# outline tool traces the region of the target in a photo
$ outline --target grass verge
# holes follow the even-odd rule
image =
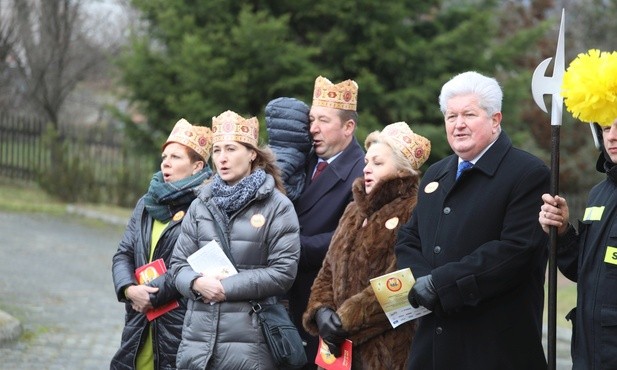
[[[67,204],[47,194],[36,185],[28,182],[21,182],[0,177],[0,211],[19,213],[40,213],[52,215],[64,216],[68,215]],[[100,214],[115,216],[116,218],[128,220],[132,211],[131,209],[104,204],[79,204],[79,208]]]
[[[66,205],[43,192],[38,186],[23,182],[13,181],[4,178],[0,178],[0,210],[10,212],[29,213],[33,212],[57,215],[62,215],[66,213]]]
[[[556,311],[556,326],[571,329],[571,323],[564,318],[570,311],[570,310],[576,306],[576,283],[573,282],[564,277],[560,272],[558,272],[557,283],[557,296],[556,300],[557,304]],[[545,305],[543,322],[547,324],[548,310],[548,278],[545,284]]]

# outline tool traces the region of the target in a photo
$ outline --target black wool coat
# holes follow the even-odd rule
[[[111,363],[111,369],[134,369],[138,349],[147,336],[148,321],[145,314],[135,311],[124,295],[124,289],[131,284],[137,284],[134,274],[135,269],[148,263],[148,259],[150,255],[151,236],[153,219],[144,208],[144,201],[142,197],[138,202],[130,219],[117,251],[113,257],[112,273],[116,294],[119,301],[125,303],[125,322],[120,347],[113,357]],[[176,354],[181,340],[183,323],[186,310],[186,299],[182,297],[175,287],[169,269],[172,252],[177,238],[181,230],[180,226],[189,204],[183,209],[178,209],[176,216],[170,221],[160,238],[154,252],[153,261],[159,258],[163,259],[169,272],[152,281],[149,285],[158,287],[159,291],[155,294],[151,294],[151,301],[154,307],[160,306],[172,300],[178,300],[180,307],[166,313],[149,323],[153,328],[153,342],[155,369],[176,369]]]
[[[420,185],[417,205],[410,221],[400,229],[395,249],[398,268],[410,267],[416,278],[432,273],[440,304],[433,313],[418,319],[419,324],[410,352],[409,369],[531,370],[547,368],[541,340],[544,293],[543,287],[547,257],[547,236],[540,227],[537,217],[542,202],[541,195],[549,191],[549,171],[542,161],[526,152],[513,147],[506,133],[502,132],[496,141],[475,164],[456,181],[457,155],[452,155],[432,165],[423,177]]]

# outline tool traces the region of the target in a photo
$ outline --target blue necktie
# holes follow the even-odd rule
[[[457,174],[456,175],[456,179],[458,179],[462,172],[472,167],[473,167],[473,163],[472,163],[468,161],[463,161],[458,164]]]

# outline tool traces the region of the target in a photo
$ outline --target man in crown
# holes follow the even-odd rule
[[[302,316],[306,308],[312,285],[321,267],[333,234],[346,207],[352,198],[352,182],[363,175],[364,159],[364,152],[354,135],[358,120],[357,109],[358,86],[353,80],[346,80],[336,85],[320,75],[315,82],[312,106],[309,113],[310,133],[313,140],[313,147],[308,157],[306,169],[306,183],[302,194],[294,203],[301,229],[301,254],[297,277],[288,295],[290,313],[306,345],[307,358],[311,364],[317,353],[318,339],[307,333],[302,327]],[[307,365],[307,368],[315,368],[315,365]]]

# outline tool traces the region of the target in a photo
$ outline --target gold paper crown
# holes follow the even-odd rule
[[[352,80],[346,80],[335,85],[326,78],[319,76],[315,81],[313,100],[312,105],[338,109],[356,111],[357,104],[358,86],[356,82]]]
[[[384,135],[389,138],[395,150],[401,151],[405,158],[411,162],[414,169],[419,169],[426,161],[430,155],[431,147],[430,141],[426,138],[420,135],[414,133],[406,122],[397,122],[388,125],[381,131],[381,135]]]
[[[210,128],[202,126],[192,125],[182,117],[175,125],[171,133],[162,148],[164,149],[168,143],[175,142],[186,146],[192,149],[204,158],[206,162],[209,160],[211,148],[212,148],[212,133]]]
[[[229,110],[212,119],[213,142],[228,141],[234,141],[246,143],[256,147],[258,146],[259,128],[259,123],[256,117],[253,117],[246,119],[234,112]]]
[[[597,123],[603,126],[610,126],[617,117],[617,52],[602,52],[596,48],[584,53],[579,54],[570,64],[563,76],[561,91],[567,110],[572,113],[575,118],[587,123]]]

